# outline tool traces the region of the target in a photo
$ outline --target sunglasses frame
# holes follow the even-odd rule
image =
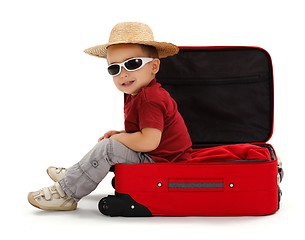
[[[153,61],[154,58],[148,57],[135,57],[133,58],[128,59],[123,62],[119,63],[115,63],[108,65],[107,69],[109,74],[113,77],[117,76],[121,73],[122,69],[123,66],[125,70],[129,72],[137,71],[138,70],[145,66],[146,64],[152,61]],[[138,59],[142,61],[142,63],[138,68],[134,69],[131,70],[126,67],[125,64],[126,63],[132,60],[136,60]],[[117,65],[119,66],[119,70],[117,74],[112,75],[109,71],[109,67]]]

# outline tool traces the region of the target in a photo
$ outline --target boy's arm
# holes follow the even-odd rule
[[[159,146],[161,139],[162,134],[161,130],[153,128],[145,128],[141,130],[141,131],[133,133],[123,133],[112,135],[110,138],[115,140],[123,144],[129,148],[137,152],[149,152],[154,150]]]

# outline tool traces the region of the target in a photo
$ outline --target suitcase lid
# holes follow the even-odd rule
[[[189,131],[193,143],[193,147],[200,147],[213,144],[248,143],[255,142],[266,142],[271,138],[273,130],[273,75],[271,58],[266,50],[256,47],[180,47],[180,52],[176,55],[161,60],[160,70],[157,75],[157,79],[176,101],[180,112],[184,119]]]

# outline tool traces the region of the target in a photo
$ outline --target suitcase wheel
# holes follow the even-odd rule
[[[129,195],[125,194],[117,194],[115,195],[107,195],[109,196],[103,198],[99,201],[98,208],[101,213],[108,216],[116,216],[135,217],[145,217],[152,216],[151,212],[144,206],[134,201]]]

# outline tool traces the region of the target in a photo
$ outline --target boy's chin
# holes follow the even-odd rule
[[[124,92],[125,94],[130,95],[137,95],[138,94],[138,90],[137,92]]]
[[[122,92],[128,95],[137,95],[139,91],[138,89],[132,89],[134,90],[130,89],[125,89],[121,90]]]

